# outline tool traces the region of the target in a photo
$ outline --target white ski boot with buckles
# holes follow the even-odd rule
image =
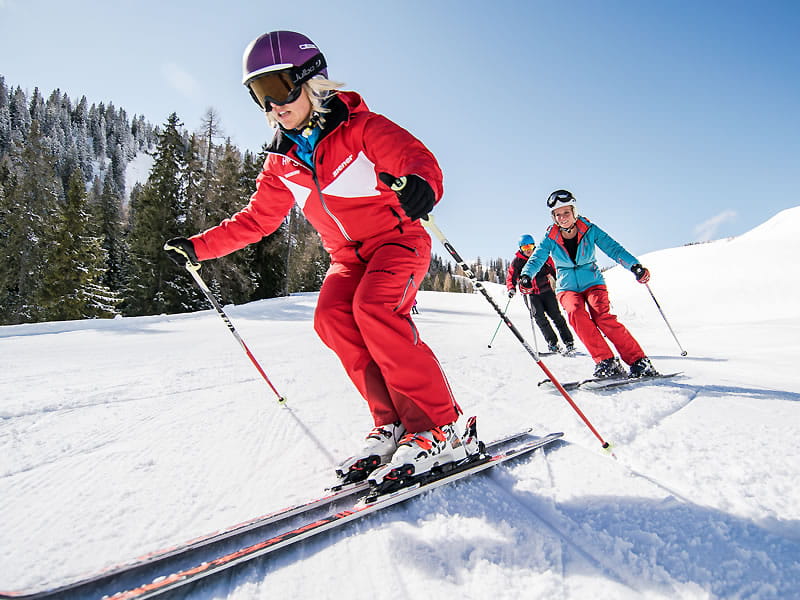
[[[365,479],[371,472],[382,464],[388,462],[395,452],[399,442],[406,432],[405,427],[399,422],[392,423],[374,427],[366,437],[361,451],[342,462],[336,469],[337,476],[347,483],[361,481]]]

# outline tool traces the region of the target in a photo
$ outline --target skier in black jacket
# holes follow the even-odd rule
[[[569,354],[574,352],[574,339],[559,308],[553,287],[553,282],[556,275],[556,270],[552,259],[548,259],[531,282],[532,288],[525,288],[520,284],[519,289],[533,319],[541,331],[548,346],[548,352],[561,352],[556,335],[549,321],[548,316],[558,330],[565,347],[564,352]],[[535,239],[529,234],[525,234],[520,237],[518,250],[508,268],[506,282],[509,298],[515,296],[519,276],[528,259],[535,248]]]

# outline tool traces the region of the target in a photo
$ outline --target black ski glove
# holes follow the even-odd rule
[[[648,269],[637,263],[633,265],[630,269],[636,278],[639,283],[645,284],[649,281],[650,277],[650,273]]]
[[[521,288],[525,288],[529,289],[532,288],[532,280],[530,276],[525,274],[521,274],[518,281]]]
[[[397,178],[383,171],[379,176],[380,180],[394,191],[397,195],[404,211],[412,221],[428,215],[435,204],[435,193],[429,184],[422,178],[413,174]]]
[[[196,255],[194,247],[191,241],[183,237],[177,237],[169,240],[165,243],[164,248],[169,258],[179,266],[184,267],[190,266],[195,267],[199,267],[199,261]]]
[[[508,290],[508,296],[509,298],[513,298],[514,297],[516,293],[516,289],[515,288],[511,288],[513,289]]]

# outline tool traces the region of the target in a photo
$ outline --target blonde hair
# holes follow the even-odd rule
[[[320,75],[318,75],[302,84],[302,91],[308,98],[311,104],[311,115],[317,112],[320,124],[324,124],[324,114],[331,111],[322,105],[331,97],[336,94],[338,89],[345,85],[342,83],[327,79]],[[265,114],[271,127],[276,129],[278,122],[274,115],[272,109]]]

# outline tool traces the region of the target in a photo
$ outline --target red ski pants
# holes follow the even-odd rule
[[[603,333],[617,350],[622,360],[629,365],[645,355],[639,344],[625,327],[618,321],[616,316],[610,313],[610,305],[606,285],[597,285],[582,292],[564,291],[558,294],[559,301],[566,312],[570,324],[596,363],[615,356],[603,336]]]
[[[430,259],[430,237],[415,235],[401,237],[395,242],[385,243],[373,251],[366,262],[332,262],[320,291],[314,319],[315,329],[322,341],[336,353],[348,375],[368,404],[376,426],[401,421],[409,432],[415,433],[453,422],[460,412],[441,367],[431,349],[422,341],[409,313],[414,302],[418,285],[426,274]]]

